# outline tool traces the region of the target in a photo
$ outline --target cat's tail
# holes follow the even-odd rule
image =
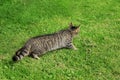
[[[22,47],[22,48],[18,50],[14,56],[12,58],[13,61],[17,61],[22,59],[24,57],[29,55],[29,53],[28,49],[27,49],[24,47]]]

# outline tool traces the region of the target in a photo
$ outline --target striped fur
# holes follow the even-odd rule
[[[32,56],[32,57],[37,59],[39,58],[38,56],[42,55],[47,52],[50,51],[55,50],[61,48],[69,48],[76,49],[72,42],[72,37],[73,39],[74,35],[78,34],[79,28],[78,26],[73,26],[72,23],[71,23],[69,28],[64,30],[62,30],[56,33],[44,35],[40,36],[34,37],[28,40],[22,48],[17,51],[15,55],[14,55],[12,59],[14,60],[12,61],[17,61],[21,59],[25,56],[29,56],[28,55]]]

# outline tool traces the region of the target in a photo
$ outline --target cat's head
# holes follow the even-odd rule
[[[74,35],[78,34],[80,29],[80,25],[78,26],[74,26],[72,23],[72,21],[69,26],[69,28],[73,35]]]

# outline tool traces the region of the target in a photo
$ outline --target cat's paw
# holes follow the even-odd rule
[[[74,50],[78,50],[78,48],[74,47]]]
[[[40,58],[37,56],[33,58],[35,58],[35,59],[39,60]]]

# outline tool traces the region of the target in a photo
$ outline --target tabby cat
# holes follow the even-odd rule
[[[13,57],[12,60],[15,61],[21,60],[24,56],[28,56],[28,55],[34,58],[39,59],[39,56],[44,54],[45,52],[54,50],[62,48],[70,48],[76,50],[76,47],[73,45],[72,40],[73,37],[78,34],[79,30],[79,26],[73,26],[72,23],[70,23],[69,28],[64,30],[62,30],[58,32],[51,34],[44,35],[40,36],[34,37],[28,40],[23,47],[19,49]]]

